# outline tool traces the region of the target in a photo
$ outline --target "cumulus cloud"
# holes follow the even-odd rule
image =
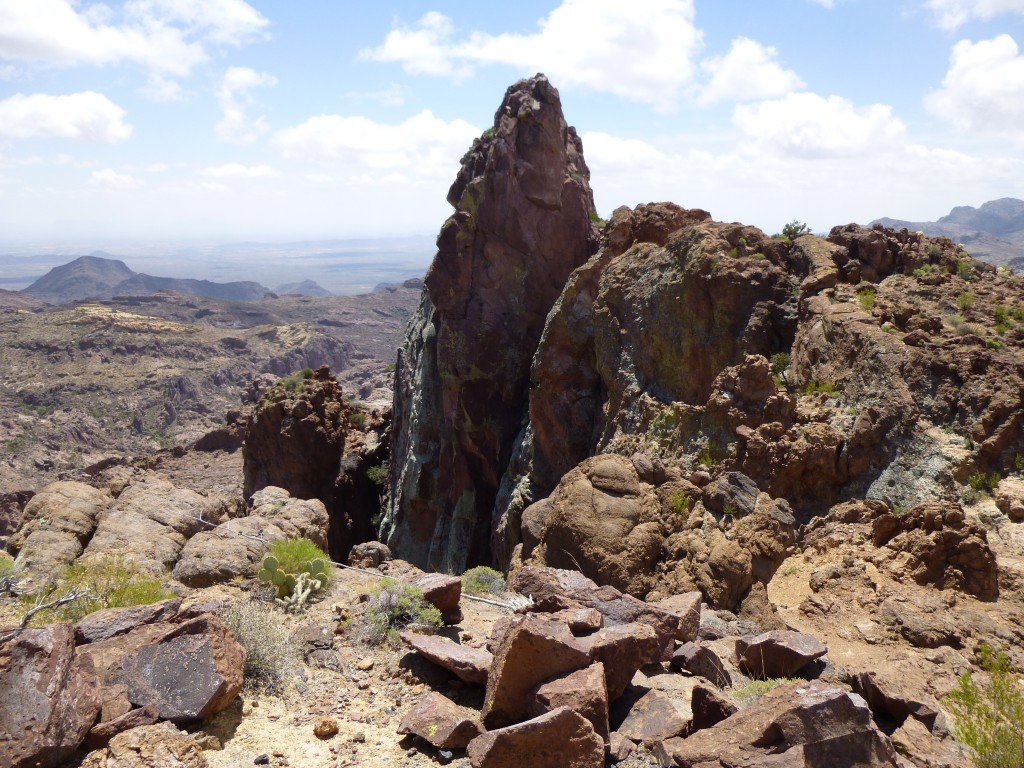
[[[93,186],[119,190],[136,188],[140,184],[135,178],[127,174],[121,174],[109,168],[93,172],[90,177],[89,183]]]
[[[17,94],[0,102],[0,139],[21,139],[41,137],[61,138],[104,143],[114,143],[130,138],[133,129],[125,120],[125,111],[102,94],[88,91],[67,95],[55,96],[44,94]]]
[[[699,103],[706,105],[722,101],[750,101],[778,97],[803,88],[804,83],[795,72],[783,68],[776,60],[778,53],[774,47],[765,46],[746,37],[740,37],[735,39],[726,55],[707,59],[700,64],[701,71],[711,76],[710,81],[702,89],[698,99]]]
[[[437,12],[428,13],[412,26],[398,26],[390,32],[380,46],[361,50],[361,59],[400,63],[408,73],[450,77],[457,80],[471,75],[476,66],[492,64],[510,65],[525,73],[544,71],[558,83],[585,87],[661,108],[671,107],[695,79],[694,57],[702,45],[702,33],[696,26],[693,0],[635,0],[627,4],[617,0],[565,0],[539,23],[536,33],[493,35],[477,31],[457,38],[453,20]]]
[[[181,101],[184,96],[183,90],[178,82],[168,78],[159,73],[152,73],[147,81],[146,85],[139,89],[140,94],[151,101],[160,102],[172,102]]]
[[[950,122],[958,129],[1015,136],[1024,139],[1024,56],[1020,55],[1017,43],[1009,35],[1003,34],[993,39],[975,43],[965,40],[956,44],[952,50],[950,67],[940,88],[926,97],[925,106],[932,113]]]
[[[1009,14],[1024,15],[1024,0],[926,0],[925,5],[933,14],[939,25],[946,29],[955,29],[973,19],[987,20],[1000,15]]]
[[[263,116],[253,119],[248,116],[248,108],[252,103],[252,90],[261,87],[271,87],[277,84],[277,79],[271,74],[259,72],[247,67],[230,67],[226,72],[217,93],[217,98],[223,114],[222,118],[215,126],[216,135],[223,142],[237,144],[251,144],[270,130]]]
[[[23,2],[9,0],[0,4],[0,58],[55,66],[102,65],[132,62],[164,75],[185,76],[196,65],[206,59],[205,44],[211,42],[236,45],[263,33],[269,21],[242,0],[130,0],[117,12],[102,3],[84,3],[73,0],[34,0]]]
[[[266,178],[278,176],[277,171],[267,165],[262,165],[248,166],[238,163],[228,163],[217,166],[208,167],[198,172],[202,175],[221,178],[228,177],[259,178]]]
[[[847,100],[837,96],[825,98],[813,93],[794,93],[781,99],[765,101],[754,105],[738,105],[733,112],[733,124],[743,135],[746,144],[759,150],[768,149],[783,156],[809,158],[867,156],[902,146],[906,140],[906,128],[902,121],[893,116],[891,106],[879,104],[857,107]]]
[[[419,178],[451,178],[457,169],[459,161],[469,143],[480,134],[480,130],[459,118],[448,123],[426,110],[398,124],[382,124],[361,116],[321,115],[276,133],[274,141],[286,159],[334,163],[343,166],[347,174],[361,173],[367,181],[377,181]]]

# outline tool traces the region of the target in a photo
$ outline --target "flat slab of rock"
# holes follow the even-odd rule
[[[605,764],[605,743],[595,732],[587,719],[567,707],[561,707],[537,718],[486,733],[471,742],[467,750],[473,768],[580,768],[603,768]]]
[[[649,745],[682,735],[689,731],[694,716],[688,702],[658,690],[650,690],[634,703],[625,719],[617,729],[618,733],[634,742]]]
[[[102,641],[131,631],[142,625],[169,621],[179,612],[182,600],[177,598],[149,605],[99,610],[84,617],[74,627],[76,644],[79,645]]]
[[[482,712],[483,722],[490,729],[497,728],[524,720],[529,716],[528,711],[531,692],[542,682],[589,666],[594,660],[572,635],[566,624],[548,619],[536,614],[528,614],[521,617],[515,617],[496,649],[487,684]]]
[[[92,661],[74,654],[74,633],[70,624],[52,624],[43,627],[26,629],[15,638],[0,646],[0,765],[50,768],[66,761],[84,739],[100,711],[100,700]]]
[[[791,677],[810,663],[827,653],[827,647],[814,637],[808,634],[787,630],[778,630],[758,635],[752,638],[739,640],[736,647],[741,669],[751,675],[761,678]]]
[[[538,716],[561,707],[565,706],[582,715],[590,721],[596,733],[608,744],[610,736],[609,719],[609,704],[604,665],[598,662],[589,667],[543,684],[534,692],[530,707],[530,715]]]
[[[479,684],[486,684],[493,661],[493,656],[489,651],[460,644],[443,637],[435,635],[426,635],[407,631],[401,633],[400,637],[408,646],[430,661],[450,671],[464,681]]]
[[[203,719],[225,709],[242,688],[245,652],[223,622],[212,615],[205,614],[172,628],[154,642],[143,645],[126,654],[108,674],[112,680],[126,685],[129,700],[135,707],[156,706],[161,719],[176,722],[185,722]]]
[[[484,732],[482,725],[476,712],[456,704],[446,697],[436,692],[430,692],[421,698],[417,703],[404,717],[398,729],[398,734],[415,735],[427,741],[439,749],[464,749],[471,741]]]
[[[85,742],[86,747],[92,750],[99,749],[106,746],[112,738],[121,733],[142,726],[153,725],[158,721],[159,713],[155,705],[148,705],[143,708],[133,709],[115,718],[100,723],[92,727],[88,733]]]
[[[728,687],[732,682],[731,675],[722,660],[715,651],[706,646],[688,642],[678,648],[673,655],[671,663],[674,668],[684,670],[692,675],[703,677],[714,685],[720,688]]]
[[[634,623],[607,627],[590,635],[577,639],[578,645],[585,650],[591,660],[603,663],[605,671],[609,700],[613,701],[621,696],[637,671],[643,666],[660,659],[662,648],[662,640],[651,626],[645,624]]]
[[[875,726],[866,703],[861,697],[837,686],[820,681],[782,684],[764,696],[754,704],[694,736],[668,739],[654,747],[660,766],[723,766],[731,768],[742,766],[771,766],[781,768],[806,768],[854,765],[864,768],[894,768],[898,765],[896,753],[890,741]]]

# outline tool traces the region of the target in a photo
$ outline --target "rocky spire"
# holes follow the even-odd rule
[[[382,533],[399,556],[435,570],[460,571],[468,564],[489,561],[490,514],[517,435],[525,425],[530,365],[548,313],[570,273],[596,252],[597,232],[591,220],[594,204],[580,139],[563,117],[559,94],[542,74],[509,87],[490,129],[474,141],[447,196],[456,211],[443,225],[418,311],[411,320],[396,366],[391,495]]]

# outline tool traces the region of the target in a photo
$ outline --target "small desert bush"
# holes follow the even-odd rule
[[[803,394],[808,395],[821,394],[832,395],[837,393],[837,388],[835,384],[829,381],[811,380],[802,389]]]
[[[859,290],[857,296],[859,306],[866,312],[870,313],[875,307],[877,290],[872,287],[866,287]]]
[[[244,600],[230,604],[221,616],[247,653],[244,671],[245,686],[251,690],[262,691],[274,694],[282,693],[299,671],[300,649],[292,634],[282,622],[282,614],[269,608],[263,601]]]
[[[974,302],[974,296],[968,291],[963,291],[957,296],[956,305],[959,310],[965,311],[971,308]]]
[[[14,560],[8,557],[0,555],[0,579],[4,579],[10,577],[13,572],[14,566]]]
[[[973,750],[978,768],[1021,768],[1024,764],[1024,685],[1021,681],[1021,672],[1012,668],[1007,656],[983,643],[979,650],[983,669],[988,675],[988,682],[978,682],[970,672],[963,675],[945,701],[954,715],[954,732],[957,738]]]
[[[763,680],[753,680],[744,686],[732,690],[732,696],[741,706],[746,707],[752,705],[763,696],[781,685],[792,682],[797,682],[796,678],[770,678]]]
[[[371,645],[380,645],[386,643],[397,643],[399,631],[411,624],[418,624],[436,627],[441,627],[443,623],[440,611],[434,606],[426,602],[421,589],[390,578],[384,578],[374,588],[369,595],[361,622],[355,628],[355,638]]]
[[[26,610],[67,597],[77,592],[81,594],[77,599],[38,613],[33,618],[33,623],[43,623],[51,621],[63,621],[74,622],[98,610],[151,604],[175,597],[175,593],[166,587],[161,580],[149,575],[138,573],[132,564],[119,556],[106,556],[80,560],[67,567],[61,574],[56,583],[41,592],[25,596]]]
[[[371,467],[366,470],[366,476],[370,481],[379,486],[383,486],[388,481],[388,471],[386,466],[381,465]]]
[[[306,538],[290,538],[272,542],[268,548],[268,554],[277,559],[279,569],[286,572],[295,574],[306,571],[306,566],[314,560],[320,559],[329,564],[329,556],[313,542]],[[327,572],[330,577],[329,566]]]
[[[994,472],[990,473],[985,473],[980,471],[976,471],[969,476],[968,481],[970,488],[979,493],[984,493],[991,494],[999,484],[1001,478],[999,474]]]
[[[313,377],[314,371],[310,368],[305,368],[300,371],[295,372],[284,377],[278,381],[278,385],[289,392],[300,392],[304,387],[305,381]]]
[[[462,582],[462,591],[469,595],[490,594],[499,594],[505,590],[506,583],[504,577],[498,570],[485,566],[477,566],[464,572],[461,578]]]
[[[927,255],[931,258],[939,258],[942,254],[942,249],[937,243],[933,243],[928,246],[927,251]]]
[[[355,411],[349,415],[348,421],[351,425],[360,430],[366,427],[368,420],[367,414],[360,411]]]

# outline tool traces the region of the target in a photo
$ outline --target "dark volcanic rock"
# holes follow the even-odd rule
[[[602,768],[605,763],[605,744],[586,718],[567,707],[561,707],[529,721],[488,732],[470,742],[467,750],[473,768],[521,768],[526,765],[532,768]]]
[[[398,734],[415,734],[440,749],[465,749],[469,743],[483,732],[478,715],[472,710],[459,706],[439,693],[431,692],[421,698],[403,719],[398,729]]]
[[[594,206],[580,140],[563,118],[558,92],[543,75],[510,86],[496,114],[493,129],[472,144],[447,200],[457,209],[439,233],[437,255],[427,275],[421,305],[409,326],[396,368],[391,497],[386,520],[387,542],[398,556],[436,571],[459,572],[469,563],[488,561],[492,508],[525,413],[531,361],[547,315],[571,271],[585,262],[596,249],[596,231],[591,221]]]

